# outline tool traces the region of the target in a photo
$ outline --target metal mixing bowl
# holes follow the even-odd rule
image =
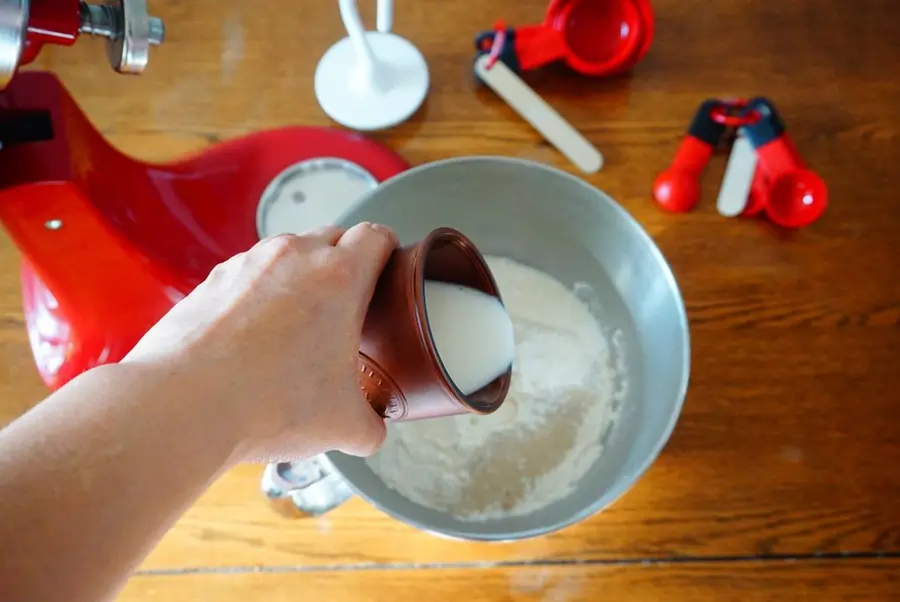
[[[623,352],[629,386],[622,410],[607,439],[604,453],[571,494],[550,506],[521,517],[469,522],[417,505],[387,487],[362,459],[334,452],[327,455],[337,469],[361,496],[397,519],[424,530],[451,537],[474,540],[513,540],[543,535],[582,520],[616,501],[648,468],[667,442],[678,418],[687,389],[689,370],[689,334],[684,304],[670,268],[652,240],[631,216],[607,195],[577,178],[541,164],[508,158],[476,157],[447,160],[417,167],[382,184],[338,221],[342,227],[369,220],[394,227],[404,245],[420,239],[435,227],[448,226],[464,232],[485,254],[505,256],[550,274],[567,286],[586,281],[600,297],[602,326],[621,330],[624,336]]]

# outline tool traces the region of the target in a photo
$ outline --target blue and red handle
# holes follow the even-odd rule
[[[773,223],[784,227],[795,228],[807,225],[820,218],[828,203],[828,192],[824,181],[805,165],[786,131],[785,125],[773,103],[761,96],[748,101],[708,99],[701,104],[670,166],[657,177],[653,189],[654,198],[664,210],[675,212],[688,212],[699,202],[701,177],[716,148],[729,128],[738,128],[741,135],[746,136],[756,152],[758,159],[747,204],[741,215],[752,216],[763,211]]]

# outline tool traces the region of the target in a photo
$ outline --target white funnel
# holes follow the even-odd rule
[[[341,16],[348,35],[330,48],[319,62],[315,76],[315,92],[321,107],[335,121],[352,129],[366,131],[388,128],[406,120],[417,110],[424,100],[429,86],[428,68],[422,55],[409,41],[390,32],[393,20],[393,0],[377,0],[377,31],[365,31],[355,0],[338,0]]]

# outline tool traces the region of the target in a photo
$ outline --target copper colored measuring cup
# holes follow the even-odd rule
[[[458,231],[450,228],[438,228],[418,243],[395,250],[378,282],[365,319],[359,356],[359,382],[366,399],[381,416],[394,421],[412,420],[469,413],[488,414],[498,409],[507,395],[511,379],[511,368],[483,388],[466,396],[455,386],[441,363],[429,328],[424,296],[424,280],[435,280],[463,285],[500,298],[497,285],[482,255],[471,241]]]

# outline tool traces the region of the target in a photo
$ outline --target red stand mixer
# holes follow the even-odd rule
[[[276,210],[290,214],[292,204],[315,206],[320,216],[324,201],[352,203],[360,191],[406,169],[409,165],[392,151],[359,135],[326,128],[290,127],[257,133],[220,144],[194,156],[168,164],[148,164],[129,158],[112,147],[91,124],[56,77],[46,73],[22,73],[0,95],[0,220],[22,253],[23,298],[30,343],[42,378],[53,389],[93,366],[119,361],[166,311],[201,282],[216,264],[252,245],[268,233],[266,213]],[[348,199],[323,198],[317,191],[334,190],[337,177],[348,192]]]

